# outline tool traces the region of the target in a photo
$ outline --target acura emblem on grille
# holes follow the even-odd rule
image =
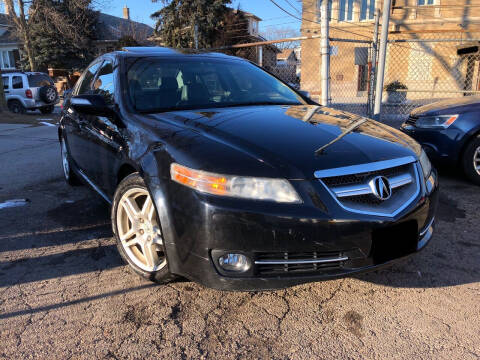
[[[391,185],[390,185],[389,181],[386,177],[382,176],[376,176],[371,180],[369,181],[369,185],[374,196],[378,199],[383,201],[387,200],[391,197],[392,193]]]

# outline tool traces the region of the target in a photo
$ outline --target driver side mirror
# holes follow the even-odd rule
[[[103,96],[96,94],[91,95],[79,95],[75,96],[70,99],[70,104],[74,110],[80,113],[92,115],[107,116],[111,116],[115,113],[107,104]]]

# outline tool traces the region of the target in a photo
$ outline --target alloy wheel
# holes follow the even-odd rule
[[[70,167],[68,159],[66,144],[64,139],[62,137],[61,142],[61,147],[62,165],[65,177],[68,181],[70,172]]]
[[[56,97],[56,93],[54,89],[53,88],[49,88],[46,93],[46,96],[49,101],[52,102],[54,101]]]
[[[480,146],[475,150],[473,158],[473,165],[476,172],[480,175]]]
[[[124,193],[118,203],[116,221],[117,223],[118,235],[124,250],[131,261],[142,270],[149,272],[157,271],[166,266],[167,260],[165,255],[163,238],[160,229],[155,208],[152,200],[147,190],[142,188],[132,188]]]

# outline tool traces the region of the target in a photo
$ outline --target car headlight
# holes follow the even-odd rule
[[[290,183],[286,179],[263,178],[240,176],[222,175],[204,171],[196,170],[180,165],[176,163],[172,163],[170,168],[171,178],[174,181],[203,193],[248,199],[265,200],[283,203],[298,203],[302,202],[299,196]]]
[[[419,159],[422,169],[424,177],[426,180],[428,178],[432,171],[432,166],[430,161],[427,155],[423,149],[422,148],[421,153]]]
[[[459,115],[438,115],[440,116],[435,116],[419,117],[416,122],[415,126],[421,128],[432,128],[445,129],[447,128],[456,121]]]

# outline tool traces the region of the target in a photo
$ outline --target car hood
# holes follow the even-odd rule
[[[472,111],[480,111],[480,96],[468,96],[465,97],[450,99],[437,102],[423,106],[419,107],[412,111],[411,115],[416,116],[422,116],[447,115],[452,115]]]
[[[187,111],[179,111],[149,115],[155,119],[175,123],[176,126],[187,128],[195,132],[196,150],[200,152],[191,155],[210,159],[204,159],[203,170],[241,175],[245,175],[233,154],[240,152],[247,155],[251,160],[276,169],[276,175],[291,179],[308,179],[313,178],[314,171],[392,159],[419,154],[421,148],[414,140],[399,131],[369,119],[330,108],[310,105],[288,106],[278,105],[270,105]],[[334,140],[360,119],[361,124],[348,134],[325,148],[320,154],[315,154],[316,150]],[[197,144],[203,140],[206,148],[213,143],[222,144],[220,148],[216,145],[214,154],[206,152]]]

